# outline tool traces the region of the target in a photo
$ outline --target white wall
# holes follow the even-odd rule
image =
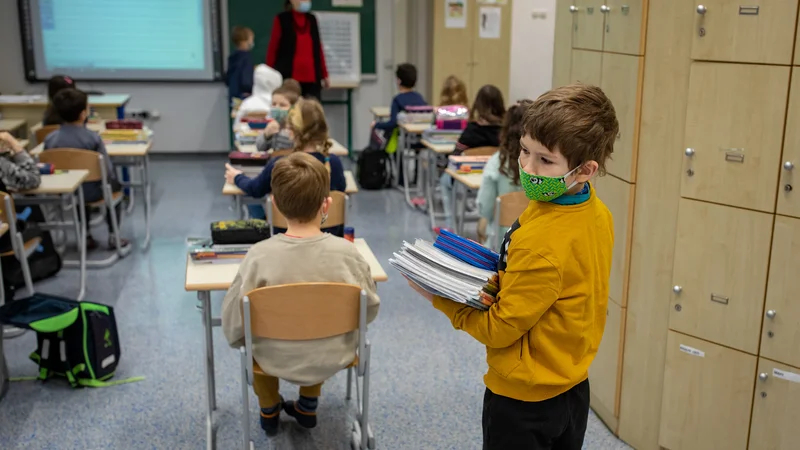
[[[108,93],[128,93],[132,95],[128,108],[139,110],[157,110],[161,115],[160,119],[149,124],[155,133],[154,152],[216,152],[229,150],[229,125],[227,101],[227,90],[224,83],[152,82],[78,82],[81,89],[99,90]],[[372,119],[369,108],[375,105],[388,105],[391,99],[393,74],[383,68],[382,61],[392,59],[393,26],[402,26],[394,23],[391,3],[381,0],[377,0],[377,63],[378,79],[364,82],[353,94],[354,106],[353,117],[354,147],[361,148],[368,142],[369,125]],[[30,84],[25,80],[16,1],[0,0],[0,93],[44,93],[45,83]],[[346,145],[346,119],[344,106],[330,105],[325,108],[333,137]],[[338,93],[332,92],[328,94],[335,97]]]
[[[525,98],[534,99],[551,88],[553,64],[553,54],[555,23],[555,0],[513,0],[512,15],[511,54],[509,93],[511,102]],[[546,18],[533,18],[533,12],[546,14]]]

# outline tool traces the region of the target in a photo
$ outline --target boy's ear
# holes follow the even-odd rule
[[[581,183],[585,182],[589,180],[596,175],[599,169],[599,165],[596,161],[590,160],[582,165],[576,172],[576,181]]]
[[[327,196],[323,202],[323,207],[322,209],[323,213],[327,213],[333,201],[332,197],[329,196],[328,198]]]
[[[270,194],[270,197],[272,205],[276,208],[278,207],[278,206],[275,199],[274,195]]]

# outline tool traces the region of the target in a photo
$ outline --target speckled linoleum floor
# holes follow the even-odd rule
[[[210,221],[233,218],[230,200],[221,196],[223,156],[188,158],[154,158],[151,164],[154,179],[152,239],[150,251],[137,250],[111,268],[89,272],[87,299],[115,306],[123,352],[116,378],[145,375],[146,381],[106,388],[74,390],[62,382],[14,382],[0,405],[0,449],[205,449],[205,389],[202,328],[195,295],[184,291],[185,237],[207,235]],[[348,218],[358,237],[366,238],[375,254],[388,270],[391,280],[378,286],[382,301],[378,320],[369,328],[373,349],[371,397],[372,422],[378,449],[479,449],[481,445],[480,419],[485,365],[483,348],[466,334],[454,331],[444,316],[434,312],[428,303],[412,295],[402,278],[391,271],[386,261],[403,240],[431,236],[426,216],[409,210],[398,191],[363,191],[353,197]],[[258,427],[254,395],[251,422],[257,448],[303,449],[347,449],[354,403],[345,401],[345,376],[342,372],[324,385],[319,409],[320,425],[312,431],[303,430],[285,419],[279,436],[269,441]],[[227,346],[220,329],[214,329],[218,408],[216,441],[218,450],[240,448],[240,383],[238,354]],[[12,377],[35,375],[35,365],[26,358],[35,345],[34,335],[5,341],[5,352]],[[591,413],[584,448],[594,450],[628,449]],[[57,277],[37,284],[38,291],[71,296],[77,292],[77,270],[65,268]],[[132,216],[126,219],[124,235],[141,240],[143,233],[141,202]],[[287,399],[296,397],[296,388],[283,384],[282,393]],[[211,298],[217,312],[223,293],[215,293]]]

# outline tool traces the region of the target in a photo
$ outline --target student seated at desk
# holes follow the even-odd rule
[[[63,120],[54,107],[53,100],[56,94],[65,89],[72,88],[77,88],[74,80],[70,77],[63,75],[54,75],[48,82],[48,104],[46,108],[42,122],[42,126],[56,125],[60,125],[64,122]]]
[[[396,75],[399,93],[392,100],[389,120],[373,124],[374,128],[380,129],[385,131],[388,137],[391,132],[397,128],[398,122],[397,123],[398,114],[410,106],[426,106],[428,104],[420,93],[415,90],[415,86],[417,81],[417,70],[415,66],[409,63],[399,64],[396,70]]]
[[[274,90],[281,86],[283,79],[279,72],[263,64],[259,64],[255,69],[254,74],[254,83],[251,95],[242,101],[237,113],[234,123],[234,131],[238,131],[242,126],[242,119],[246,117],[248,113],[259,112],[269,113],[273,101],[271,97]]]
[[[295,151],[309,153],[325,165],[330,174],[330,190],[345,192],[346,186],[343,166],[338,156],[329,154],[330,145],[327,124],[321,104],[314,99],[301,99],[289,113],[287,127],[292,134],[295,146]],[[255,178],[250,178],[230,165],[226,165],[226,179],[228,183],[234,184],[249,196],[256,198],[262,198],[271,193],[272,172],[276,163],[280,159],[276,158],[270,160],[260,174]],[[325,230],[339,236],[343,236],[343,227],[340,226]],[[254,208],[250,209],[251,217],[264,219],[266,216],[262,208],[260,217],[253,217],[259,212]]]
[[[294,106],[300,97],[300,92],[299,83],[291,79],[285,81],[283,85],[274,91],[272,95],[272,107],[270,111],[270,118],[274,120],[269,123],[264,132],[258,135],[256,141],[256,147],[258,151],[263,152],[274,150],[281,150],[292,149],[294,146],[293,136],[286,126],[286,118],[291,107]]]
[[[378,313],[379,300],[369,266],[352,243],[323,232],[320,228],[332,200],[329,196],[330,173],[317,158],[305,153],[294,153],[276,162],[272,177],[273,201],[290,226],[285,234],[276,235],[253,246],[246,255],[233,282],[224,299],[222,309],[222,327],[229,344],[236,349],[244,345],[244,329],[242,307],[243,297],[251,290],[267,286],[312,282],[336,282],[360,286],[368,295],[367,323],[372,322]],[[353,362],[356,356],[358,331],[324,339],[295,341],[253,338],[253,352],[255,361],[268,376],[254,376],[253,387],[259,401],[261,426],[269,437],[277,433],[281,408],[304,428],[314,428],[317,422],[316,410],[323,382]],[[286,402],[279,394],[279,378],[300,386],[299,400]]]
[[[438,106],[443,106],[460,105],[467,106],[468,102],[468,98],[465,84],[461,79],[454,75],[452,75],[447,77],[443,84],[440,94],[440,98]]]
[[[231,33],[231,40],[236,49],[228,58],[228,71],[224,79],[229,90],[229,97],[241,99],[247,98],[251,93],[253,89],[254,66],[252,60],[251,51],[254,45],[254,32],[249,28],[241,26],[234,26]]]
[[[87,94],[72,87],[61,91],[55,95],[53,102],[55,109],[64,122],[60,128],[47,136],[44,143],[44,149],[65,148],[82,149],[94,151],[101,153],[105,162],[107,175],[113,192],[120,192],[122,187],[116,177],[116,173],[103,141],[97,133],[87,129],[84,125],[89,114]],[[83,183],[82,188],[86,205],[104,199],[101,181]],[[112,207],[107,207],[106,220],[109,232],[108,247],[113,250],[116,246],[110,213]],[[86,211],[87,232],[86,241],[87,249],[91,250],[97,248],[97,243],[90,234],[89,223],[91,208],[87,206]],[[117,223],[121,224],[122,203],[120,201],[114,209],[117,217]],[[120,239],[122,247],[129,245],[128,240]]]
[[[40,186],[41,181],[41,177],[39,169],[33,159],[25,150],[14,137],[7,132],[0,131],[0,191],[5,192],[9,190],[16,191],[34,189]],[[4,215],[0,220],[5,220]]]

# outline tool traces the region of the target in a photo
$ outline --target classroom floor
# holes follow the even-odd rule
[[[136,251],[109,269],[89,272],[87,299],[115,306],[123,353],[116,377],[145,376],[146,381],[105,388],[73,390],[64,382],[13,382],[7,395],[0,403],[0,449],[145,449],[205,449],[205,389],[202,328],[195,295],[184,291],[185,237],[206,235],[210,221],[233,218],[230,199],[221,196],[224,156],[183,158],[154,157],[151,166],[154,175],[152,241],[149,252]],[[410,291],[403,278],[390,269],[387,260],[404,240],[431,236],[427,216],[410,211],[397,190],[363,191],[353,196],[348,220],[355,228],[357,237],[364,237],[389,274],[390,281],[377,285],[382,302],[380,312],[369,332],[373,348],[371,395],[372,423],[378,449],[479,449],[481,445],[481,408],[484,386],[481,379],[486,368],[483,347],[464,333],[453,330],[447,319]],[[317,429],[303,430],[284,416],[280,436],[269,441],[258,426],[254,395],[251,404],[251,422],[257,448],[308,449],[347,449],[355,403],[345,401],[345,375],[343,371],[323,386]],[[220,329],[214,330],[218,404],[217,449],[240,449],[240,374],[238,353],[228,347]],[[31,333],[4,343],[11,377],[35,375],[35,365],[26,358],[35,346],[35,336]],[[591,413],[584,448],[594,450],[628,449]],[[36,285],[39,292],[74,296],[77,291],[77,270],[65,269],[56,277]],[[124,236],[142,236],[141,202],[132,217],[126,218]],[[281,392],[286,399],[296,398],[296,388],[284,383]],[[218,311],[223,293],[214,293],[211,299]]]

